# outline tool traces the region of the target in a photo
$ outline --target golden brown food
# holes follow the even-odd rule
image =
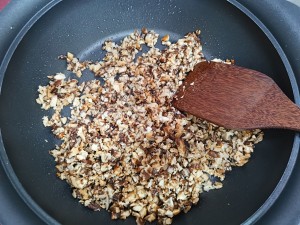
[[[161,39],[167,47],[163,51],[154,47],[159,35],[144,28],[141,32],[136,31],[123,39],[120,44],[107,40],[103,45],[106,55],[101,62],[80,61],[70,52],[65,57],[68,69],[80,77],[85,69],[90,70],[105,81],[103,85],[96,79],[80,83],[77,79],[66,78],[65,74],[59,73],[50,77],[48,86],[40,86],[37,102],[45,109],[55,109],[52,117],[43,117],[44,125],[51,128],[54,135],[63,142],[50,152],[55,158],[58,178],[68,181],[73,190],[73,196],[86,206],[94,210],[106,209],[110,211],[113,219],[124,219],[131,215],[135,217],[138,224],[142,224],[156,220],[161,224],[171,224],[173,217],[181,212],[188,212],[192,206],[198,202],[201,192],[221,188],[226,172],[231,170],[233,166],[242,166],[247,162],[253,152],[254,144],[262,140],[263,133],[259,130],[245,131],[228,130],[190,115],[184,114],[172,107],[171,102],[174,94],[188,72],[192,70],[195,64],[203,60],[202,47],[199,37],[200,31],[190,33],[172,44],[167,35]],[[62,117],[62,109],[67,106],[71,107],[71,117]],[[146,45],[151,48],[140,56],[135,56]]]

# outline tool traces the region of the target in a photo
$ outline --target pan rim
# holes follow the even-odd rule
[[[253,224],[256,222],[268,211],[278,198],[285,187],[294,168],[297,159],[300,143],[300,137],[299,133],[295,133],[295,135],[292,150],[286,167],[278,183],[270,195],[257,211],[241,224]],[[14,171],[7,155],[4,145],[0,127],[0,159],[5,172],[14,188],[22,199],[36,215],[48,224],[61,224],[57,221],[41,208],[30,196],[25,190]],[[296,80],[295,75],[287,57],[277,40],[266,26],[249,10],[236,0],[226,0],[231,4],[241,11],[259,27],[267,37],[274,47],[281,59],[288,74],[293,93],[293,96],[296,104],[299,105],[300,103],[299,89]],[[4,76],[8,65],[16,49],[23,38],[34,24],[46,13],[63,0],[52,0],[41,9],[27,22],[14,39],[11,44],[6,53],[0,66],[0,96]]]
[[[270,195],[257,211],[249,217],[246,221],[242,223],[244,225],[253,224],[259,220],[271,207],[276,201],[285,187],[289,179],[294,167],[296,163],[300,145],[300,137],[299,133],[295,133],[294,141],[290,157],[286,167],[282,176],[275,188]],[[300,102],[299,90],[295,75],[287,57],[285,53],[277,40],[271,32],[258,17],[257,17],[248,9],[236,0],[226,0],[233,5],[247,16],[262,30],[274,47],[279,55],[283,63],[289,77],[290,82],[292,89],[295,103],[299,106]]]
[[[6,150],[4,146],[2,135],[1,126],[0,129],[0,160],[6,174],[9,180],[13,187],[21,198],[27,205],[41,220],[47,224],[52,225],[58,225],[61,224],[57,221],[41,208],[31,197],[25,190],[14,171],[7,154],[6,155]],[[63,0],[52,0],[44,6],[38,12],[31,17],[21,29],[12,42],[7,51],[0,66],[0,96],[4,77],[7,67],[16,49],[23,38],[34,24],[47,12],[60,2]]]

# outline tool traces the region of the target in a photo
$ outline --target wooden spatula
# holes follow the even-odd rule
[[[172,102],[173,106],[180,110],[191,114],[227,128],[234,129],[275,128],[282,128],[300,131],[300,108],[296,105],[285,95],[271,78],[260,72],[228,64],[213,62],[201,62],[195,66],[194,70],[190,72],[182,85],[181,85]]]

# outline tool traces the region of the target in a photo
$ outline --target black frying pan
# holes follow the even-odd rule
[[[134,218],[123,221],[112,221],[106,211],[94,212],[79,204],[71,195],[71,190],[65,182],[56,178],[53,158],[48,154],[48,150],[53,148],[56,142],[48,130],[43,127],[41,119],[47,112],[41,110],[35,102],[38,84],[47,84],[47,75],[65,70],[65,62],[57,60],[57,56],[71,51],[82,59],[100,59],[99,49],[103,41],[108,38],[119,40],[126,34],[144,26],[153,29],[163,35],[167,33],[175,40],[186,33],[201,28],[205,55],[209,58],[234,58],[239,65],[258,70],[270,75],[287,95],[299,103],[298,87],[288,61],[274,38],[262,24],[240,5],[233,1],[240,9],[225,1],[210,0],[162,1],[98,1],[94,0],[84,1],[64,0],[63,2],[55,1],[51,2],[30,20],[13,42],[0,68],[0,75],[3,79],[0,100],[0,122],[3,144],[0,145],[0,153],[3,165],[11,181],[25,202],[48,224],[134,224]],[[281,130],[266,130],[264,141],[257,146],[250,162],[244,167],[235,169],[228,174],[222,189],[202,194],[199,204],[188,213],[176,217],[173,224],[251,224],[258,220],[269,208],[280,194],[292,171],[299,148],[299,141],[294,132]]]

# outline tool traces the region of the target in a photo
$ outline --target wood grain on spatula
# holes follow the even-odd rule
[[[194,70],[190,72],[176,94],[172,102],[173,106],[180,110],[191,114],[227,128],[234,129],[275,128],[282,128],[300,131],[300,109],[285,95],[271,78],[260,72],[249,69],[223,63],[211,62],[201,62],[195,66]]]

